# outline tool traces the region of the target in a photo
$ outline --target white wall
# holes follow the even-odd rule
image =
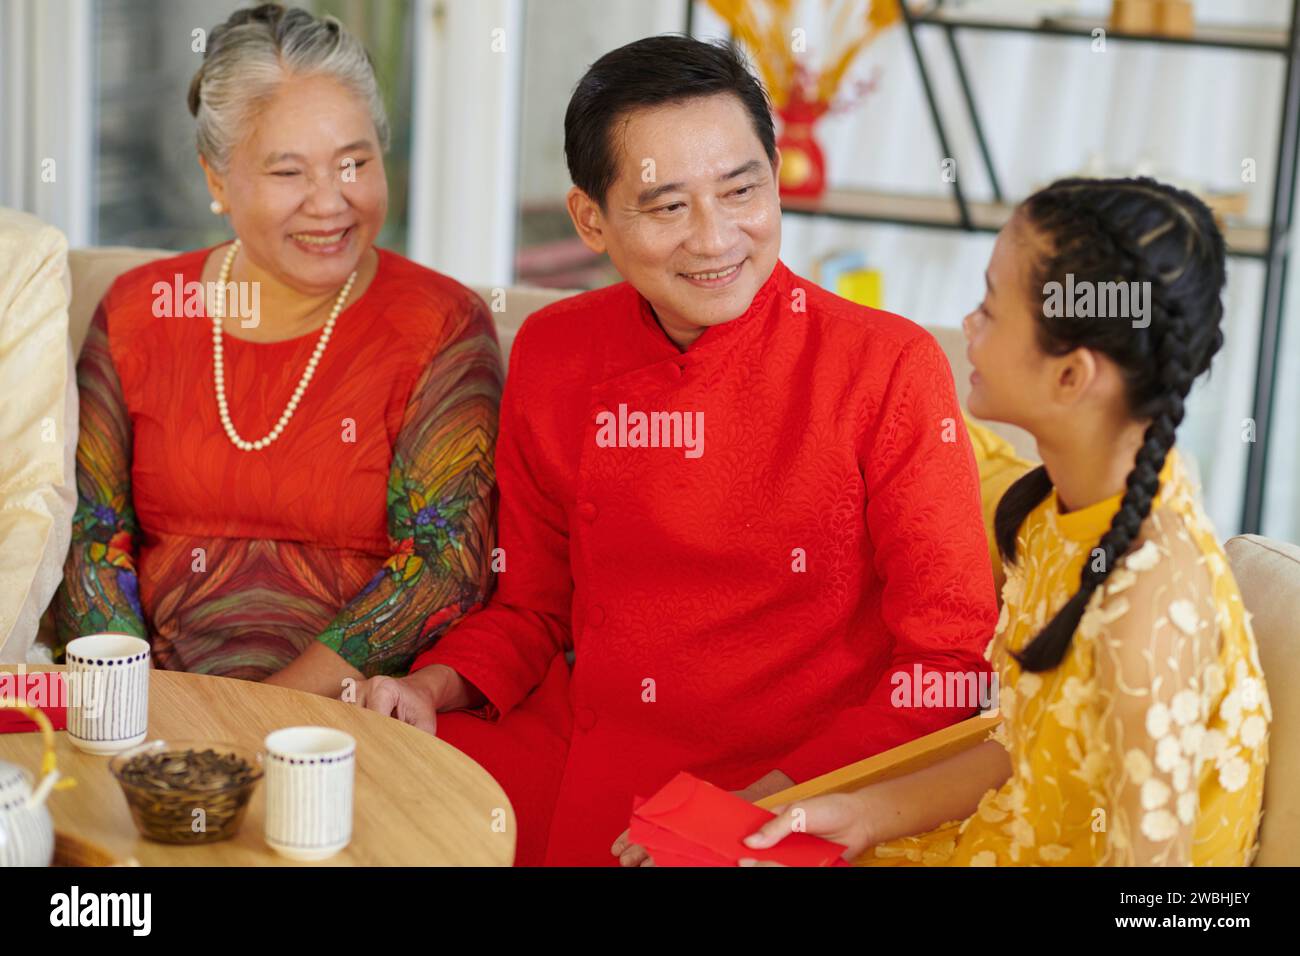
[[[507,285],[513,276],[520,71],[523,47],[522,0],[417,0],[413,154],[411,192],[411,222],[408,247],[411,257],[471,285]]]

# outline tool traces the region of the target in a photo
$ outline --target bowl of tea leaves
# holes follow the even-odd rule
[[[161,842],[179,844],[202,844],[228,839],[238,832],[251,796],[264,773],[258,753],[235,745],[206,742],[152,740],[123,752],[110,759],[109,768],[121,786],[137,828],[145,837]]]

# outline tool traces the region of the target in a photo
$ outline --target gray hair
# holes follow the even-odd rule
[[[237,10],[225,23],[212,28],[202,64],[192,80],[188,95],[188,107],[197,120],[198,151],[218,170],[226,170],[232,148],[249,118],[273,95],[278,85],[291,75],[328,75],[356,93],[369,107],[382,151],[389,147],[389,125],[370,56],[361,43],[332,16],[317,17],[302,8],[287,8],[277,3],[265,3],[254,8]]]

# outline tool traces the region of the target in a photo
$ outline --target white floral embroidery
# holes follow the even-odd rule
[[[1009,682],[999,681],[998,696],[998,705],[1003,717],[1003,726],[1010,725],[1016,713],[1017,697],[1015,686]]]
[[[997,865],[997,857],[992,851],[984,850],[972,855],[969,865],[973,867],[993,867]]]
[[[1042,678],[1038,673],[1030,672],[1023,672],[1017,684],[1017,691],[1026,698],[1030,698],[1036,695],[1042,684]]]
[[[1127,752],[1124,764],[1125,772],[1134,783],[1141,785],[1150,777],[1153,771],[1151,761],[1145,752],[1134,747]]]
[[[1169,608],[1169,615],[1171,620],[1180,630],[1189,635],[1196,634],[1200,626],[1200,620],[1195,608],[1189,600],[1181,599],[1172,602]]]
[[[1127,567],[1121,565],[1113,570],[1106,582],[1106,590],[1109,595],[1115,595],[1131,587],[1137,580],[1136,575]]]
[[[1024,578],[1023,573],[1018,570],[1018,565],[1016,570],[1008,574],[1003,587],[1004,606],[1014,606],[1019,607],[1023,598]],[[1018,553],[1022,553],[1023,543],[1018,546]]]
[[[1190,782],[1191,772],[1191,765],[1189,761],[1185,759],[1181,759],[1174,765],[1171,775],[1175,790],[1181,793],[1185,792],[1188,788]]]
[[[983,819],[992,823],[1000,823],[1006,819],[1007,813],[1003,810],[998,809],[992,801],[988,800],[982,800],[978,807],[978,815]]]
[[[1222,558],[1216,553],[1210,552],[1205,558],[1210,574],[1216,579],[1222,577],[1228,569],[1226,564]]]
[[[1127,598],[1121,597],[1105,603],[1097,611],[1099,623],[1105,625],[1111,624],[1129,611],[1130,607]]]
[[[1141,786],[1140,796],[1143,809],[1152,810],[1166,805],[1170,798],[1171,794],[1170,788],[1157,777],[1150,777]]]
[[[1242,718],[1242,704],[1240,691],[1239,687],[1229,692],[1223,699],[1220,708],[1220,713],[1226,724],[1226,731],[1229,737],[1237,736]]]
[[[1240,683],[1240,697],[1242,709],[1248,711],[1254,710],[1262,704],[1264,696],[1263,684],[1257,678],[1247,677]]]
[[[1216,698],[1225,690],[1226,681],[1223,669],[1219,664],[1213,663],[1206,668],[1205,675],[1205,690],[1207,697]]]
[[[1135,571],[1145,571],[1155,567],[1160,559],[1159,551],[1154,541],[1148,539],[1138,550],[1130,554],[1124,559],[1126,566]]]
[[[1157,744],[1155,762],[1157,768],[1169,774],[1182,758],[1180,742],[1176,737],[1170,735],[1161,738]]]
[[[1059,724],[1064,728],[1073,730],[1078,727],[1078,715],[1080,708],[1087,706],[1095,699],[1095,686],[1090,682],[1085,683],[1072,674],[1063,684],[1059,698],[1049,709]]]
[[[1047,607],[1045,599],[1040,599],[1036,607],[1032,617],[1032,626],[1035,632],[1042,629],[1046,622],[1047,614]]]
[[[1255,748],[1264,741],[1267,731],[1267,723],[1261,714],[1252,714],[1243,721],[1239,734],[1240,740],[1245,747]]]
[[[1058,844],[1047,844],[1038,848],[1039,857],[1046,862],[1053,863],[1059,862],[1065,859],[1069,856],[1070,851],[1068,847]]]
[[[1025,820],[1021,818],[1014,818],[1003,828],[1011,836],[1013,844],[1026,847],[1034,846],[1036,836],[1033,827]]]
[[[1148,709],[1145,722],[1147,733],[1153,738],[1162,738],[1167,734],[1170,728],[1170,715],[1168,707],[1163,703],[1157,702]]]
[[[1223,732],[1217,729],[1210,729],[1205,734],[1202,741],[1201,757],[1206,760],[1217,760],[1227,747],[1227,739]]]
[[[1185,689],[1176,694],[1171,702],[1171,713],[1175,722],[1181,726],[1185,726],[1197,720],[1200,715],[1201,708],[1199,696],[1193,690]]]
[[[1178,830],[1178,824],[1173,814],[1163,808],[1143,814],[1141,828],[1143,835],[1153,842],[1163,842],[1173,838]]]
[[[1239,757],[1232,757],[1219,768],[1219,782],[1229,792],[1235,792],[1241,789],[1249,778],[1249,765]]]

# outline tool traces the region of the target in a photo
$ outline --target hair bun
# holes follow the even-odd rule
[[[204,71],[202,64],[195,73],[190,84],[187,95],[187,103],[189,111],[191,115],[197,117],[201,101],[201,87]]]
[[[273,26],[285,15],[286,9],[282,4],[267,2],[251,8],[243,8],[233,12],[226,22],[226,27],[233,27],[256,21],[263,22]]]

